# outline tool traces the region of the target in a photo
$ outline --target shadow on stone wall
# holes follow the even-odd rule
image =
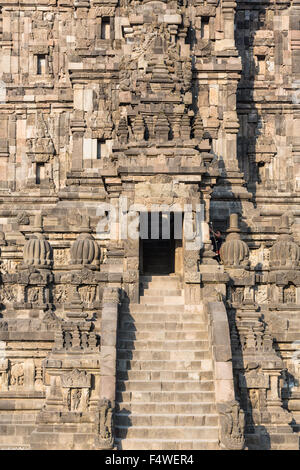
[[[268,9],[269,2],[265,1],[263,5],[260,5],[255,8],[248,9],[243,2],[237,2],[235,20],[235,44],[242,62],[242,74],[238,84],[237,93],[237,109],[240,126],[237,149],[238,153],[238,160],[240,171],[244,173],[247,184],[247,189],[253,194],[253,202],[256,207],[255,197],[258,183],[262,183],[260,175],[260,167],[263,166],[263,162],[255,162],[255,154],[259,137],[263,131],[263,124],[262,117],[257,108],[254,96],[255,88],[255,79],[258,74],[258,67],[254,53],[254,45],[256,32],[265,29],[266,13]]]
[[[231,295],[230,291],[234,285],[234,280],[230,277],[227,286],[226,298],[223,299],[225,303],[228,317],[230,331],[233,362],[234,382],[236,398],[245,414],[245,447],[250,450],[271,450],[271,444],[270,436],[266,428],[262,425],[255,424],[253,416],[253,408],[248,389],[240,387],[240,379],[246,372],[242,346],[237,327],[237,311],[230,301]],[[222,172],[221,187],[223,196],[227,202],[229,214],[236,213],[240,214],[240,226],[242,234],[251,231],[247,223],[247,216],[244,212],[242,200],[236,195],[230,181],[230,175],[227,176],[226,166],[222,157],[218,157],[219,163]],[[225,233],[229,227],[229,217],[226,221],[216,224],[215,229],[219,229],[223,234],[224,242],[225,240]],[[218,190],[218,184],[214,194],[215,198]],[[215,211],[215,207],[211,214],[211,220]],[[217,195],[217,200],[220,200],[221,195]]]

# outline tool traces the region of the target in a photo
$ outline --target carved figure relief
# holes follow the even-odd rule
[[[269,299],[268,292],[268,286],[264,285],[260,285],[259,287],[258,285],[255,291],[255,301],[256,301],[258,305],[267,303]]]
[[[65,303],[69,299],[70,291],[69,286],[65,285],[56,285],[54,289],[54,301],[58,303]]]
[[[284,287],[283,291],[283,295],[284,303],[291,304],[297,303],[296,302],[296,289],[294,285],[292,284],[287,285],[289,286]]]
[[[104,448],[108,448],[112,445],[113,441],[113,410],[111,404],[109,400],[104,399],[100,404],[99,419],[99,438],[100,446]]]
[[[232,302],[240,304],[242,304],[244,299],[244,288],[242,287],[233,287],[231,290],[231,296]]]
[[[6,391],[8,390],[9,382],[9,360],[7,359],[1,359],[0,362],[0,391]]]
[[[30,287],[26,289],[26,296],[27,302],[36,303],[39,301],[40,292],[40,288],[38,287]]]
[[[89,304],[95,301],[96,297],[96,286],[80,286],[79,285],[78,290],[80,297],[81,301],[86,303]]]
[[[24,367],[23,363],[16,363],[11,366],[10,373],[10,385],[14,387],[22,387],[24,384]]]
[[[73,389],[69,389],[68,406],[69,411],[77,411],[79,410],[82,394],[82,393],[81,389],[71,388]]]
[[[85,371],[79,371],[78,369],[74,369],[68,373],[61,376],[61,382],[65,397],[67,407],[69,411],[77,412],[80,411],[87,411],[89,406],[89,401],[91,382],[91,375],[86,373]]]
[[[18,286],[11,285],[5,284],[7,285],[2,285],[0,289],[0,301],[4,303],[9,302],[9,303],[13,302],[17,302],[17,300]]]

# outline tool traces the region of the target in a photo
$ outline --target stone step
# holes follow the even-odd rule
[[[134,350],[118,349],[117,354],[118,359],[136,360],[145,361],[182,361],[194,361],[206,359],[210,359],[210,355],[209,351],[187,350],[173,350],[163,351],[159,350],[155,351],[143,350]],[[172,368],[170,369],[171,365],[169,364],[169,370],[173,370]]]
[[[155,331],[141,331],[138,328],[137,331],[127,331],[124,329],[119,329],[118,334],[118,339],[126,341],[147,341],[151,340],[160,341],[170,340],[175,341],[184,341],[188,340],[192,341],[199,340],[208,340],[208,331],[167,331],[163,328]]]
[[[180,351],[188,351],[192,350],[203,351],[207,351],[209,344],[207,340],[167,340],[163,341],[149,340],[135,340],[131,341],[119,339],[117,346],[119,350],[140,351],[148,350],[155,351],[159,351],[163,352],[176,350],[179,354]]]
[[[185,301],[184,296],[161,296],[157,297],[148,295],[149,296],[144,296],[140,298],[140,305],[157,305],[161,306],[168,305],[174,305],[176,306],[185,304]]]
[[[143,426],[141,427],[150,426],[193,426],[197,427],[202,426],[218,426],[218,414],[211,415],[201,414],[203,415],[185,414],[173,414],[133,414],[126,412],[120,412],[115,414],[117,426]]]
[[[152,334],[152,332],[160,332],[162,331],[166,333],[169,332],[183,332],[187,333],[191,331],[194,332],[203,332],[208,333],[208,326],[206,323],[194,322],[189,323],[187,322],[181,322],[179,323],[170,321],[165,322],[161,321],[152,322],[126,321],[121,320],[119,323],[119,327],[118,331],[127,332],[137,332],[140,334],[144,332]]]
[[[133,391],[131,392],[139,391],[143,392],[148,391],[178,391],[182,392],[184,391],[188,392],[203,391],[214,391],[214,383],[210,381],[150,381],[135,380],[122,381],[118,380],[116,386],[117,391],[121,392],[126,391]]]
[[[185,293],[183,289],[165,289],[157,288],[150,286],[152,287],[143,289],[142,296],[145,297],[152,296],[156,297],[173,296],[181,296]]]
[[[145,313],[149,312],[156,313],[169,313],[173,312],[184,313],[188,313],[197,314],[204,323],[206,320],[203,313],[203,305],[161,305],[163,306],[157,305],[142,305],[139,303],[131,304],[127,304],[123,303],[121,310],[121,315],[123,314],[135,312]]]
[[[161,276],[150,276],[140,277],[140,282],[143,286],[148,287],[164,286],[164,287],[168,288],[169,287],[182,288],[182,282],[178,277],[174,276],[175,277],[168,275],[165,275]]]
[[[166,249],[164,250],[160,247],[153,245],[144,254],[144,260],[146,259],[147,263],[147,267],[149,270],[149,265],[154,266],[160,266],[160,258],[164,261],[168,261],[168,266],[170,263],[170,253]],[[151,270],[145,272],[145,275],[149,274],[150,275],[156,275],[171,274],[169,273],[164,273],[164,272],[160,270],[156,272],[152,272]]]
[[[138,402],[157,402],[161,403],[176,402],[182,402],[189,403],[198,402],[214,402],[215,398],[214,392],[210,391],[202,392],[197,391],[193,392],[183,391],[125,391],[121,392],[117,390],[116,394],[117,400],[120,403],[124,401],[129,402],[129,401]]]
[[[138,370],[132,370],[120,371],[120,369],[117,373],[117,380],[129,380],[162,381],[177,380],[184,381],[195,380],[202,381],[209,380],[213,380],[213,371],[206,371],[174,371],[170,370],[166,371]]]
[[[145,283],[160,283],[164,282],[169,283],[176,282],[180,282],[180,277],[177,275],[172,274],[170,275],[159,275],[155,274],[153,275],[144,275],[140,276],[140,282]]]
[[[148,291],[156,290],[167,291],[175,291],[179,290],[181,294],[183,290],[183,286],[182,283],[176,280],[173,280],[169,281],[157,281],[147,282],[143,281],[139,283],[141,293]]]
[[[117,438],[123,438],[156,439],[186,439],[187,437],[192,440],[195,439],[218,439],[218,427],[214,426],[203,426],[199,427],[193,426],[156,426],[148,427],[136,426],[132,427],[124,426],[115,426],[115,433]]]
[[[161,360],[133,359],[123,358],[117,357],[117,370],[123,371],[132,370],[137,371],[142,370],[161,371],[183,371],[181,370],[190,371],[207,371],[211,372],[213,368],[212,360],[207,358],[200,360],[178,360],[178,353],[176,359],[167,361],[163,359]]]
[[[199,314],[186,313],[174,312],[164,312],[158,311],[154,313],[149,311],[150,312],[140,312],[122,313],[120,318],[120,322],[124,321],[143,322],[154,322],[160,321],[182,323],[180,322],[186,323],[190,323],[194,322],[196,324],[202,323],[201,318],[199,318]],[[174,308],[179,308],[175,306]]]
[[[185,440],[183,439],[177,440],[147,439],[149,440],[141,439],[116,439],[115,442],[119,450],[219,450],[218,439],[211,439]]]
[[[184,311],[184,306],[182,305],[156,305],[134,304],[130,304],[129,308],[125,310],[125,306],[122,308],[121,315],[127,314],[140,313],[158,313],[160,314],[165,313],[165,314],[178,312],[176,313],[183,313]]]
[[[151,249],[151,253],[149,252],[145,252],[146,256],[144,256],[144,260],[146,260],[147,268],[150,270],[146,272],[152,273],[151,268],[152,267],[159,267],[162,265],[168,267],[166,268],[170,267],[170,253],[167,252],[153,246]],[[157,271],[157,274],[164,274],[164,273],[161,269]],[[167,271],[165,274],[168,275]]]
[[[116,444],[121,449],[163,449],[195,449],[218,448],[218,416],[216,411],[212,361],[208,338],[208,327],[201,304],[197,306],[185,305],[184,295],[179,279],[162,276],[156,276],[142,279],[142,290],[144,294],[140,299],[140,304],[131,304],[120,313],[118,333],[116,399],[118,412],[116,414]]]
[[[216,414],[216,406],[214,402],[204,402],[204,401],[200,403],[196,402],[190,403],[191,402],[185,403],[171,402],[165,403],[155,402],[125,402],[125,401],[120,404],[120,413],[129,412],[136,414],[147,414],[152,416],[156,414],[172,414],[176,415],[183,414],[189,415],[189,414],[193,413],[193,415],[203,415]]]

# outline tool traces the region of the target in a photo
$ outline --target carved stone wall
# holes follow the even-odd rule
[[[7,427],[0,437],[0,447],[95,449],[114,447],[113,415],[115,406],[117,324],[119,304],[139,303],[140,241],[124,238],[118,225],[114,239],[98,221],[106,214],[98,212],[101,203],[119,210],[122,196],[129,204],[143,205],[148,212],[154,204],[193,205],[193,224],[197,203],[204,207],[203,246],[190,251],[177,246],[178,271],[188,306],[209,302],[226,305],[231,342],[234,390],[220,407],[221,446],[228,448],[299,449],[300,415],[299,361],[300,299],[300,142],[299,131],[300,117],[299,0],[234,1],[170,0],[149,1],[145,0],[0,0],[0,423]],[[207,227],[210,222],[228,236],[221,250],[221,265],[215,259]],[[25,425],[19,427],[16,410],[22,410]]]

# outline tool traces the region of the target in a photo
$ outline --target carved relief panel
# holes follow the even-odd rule
[[[88,411],[89,405],[89,401],[91,384],[91,380],[92,376],[84,371],[80,371],[77,369],[73,369],[72,371],[61,376],[61,383],[63,391],[64,401],[65,405],[69,411],[77,412],[82,411]]]

